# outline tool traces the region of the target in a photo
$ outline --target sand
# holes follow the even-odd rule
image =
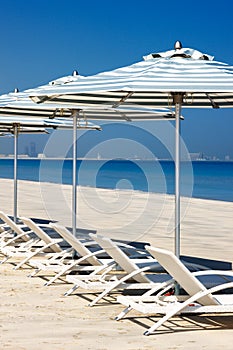
[[[1,285],[0,298],[0,349],[28,349],[60,350],[87,349],[102,350],[123,348],[127,350],[152,349],[220,349],[232,349],[233,329],[233,315],[183,318],[176,317],[155,335],[148,337],[143,336],[143,332],[156,318],[143,316],[132,312],[128,318],[116,323],[113,318],[124,308],[115,301],[114,297],[107,298],[100,305],[90,308],[87,301],[94,299],[94,295],[81,290],[73,295],[65,298],[63,294],[68,288],[64,282],[48,287],[44,287],[44,279],[40,277],[28,279],[28,269],[14,270],[12,264],[8,263],[0,266]],[[100,189],[80,188],[78,192],[78,227],[93,230],[111,237],[146,241],[163,248],[174,249],[174,197],[130,191],[115,191]],[[181,253],[202,257],[233,261],[232,246],[232,219],[233,203],[208,200],[182,198],[181,209]],[[63,225],[71,226],[71,187],[45,183],[41,184],[19,180],[18,215],[57,220]],[[13,214],[13,181],[1,178],[0,185],[1,210],[9,214]]]

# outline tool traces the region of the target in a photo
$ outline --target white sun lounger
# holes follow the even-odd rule
[[[65,240],[70,244],[77,253],[79,258],[75,260],[69,264],[65,264],[62,268],[58,265],[54,271],[57,271],[57,274],[50,279],[45,285],[50,285],[58,279],[66,275],[75,270],[76,272],[85,271],[89,271],[89,274],[83,275],[76,274],[76,279],[94,280],[101,279],[108,273],[116,267],[115,261],[98,245],[96,241],[92,239],[88,234],[83,237],[75,237],[68,229],[63,226],[57,224],[51,223],[50,226]],[[121,241],[117,243],[129,252],[142,255],[141,244],[143,242],[138,242],[135,247]],[[143,250],[143,254],[146,256],[149,253]],[[50,269],[49,265],[47,268]]]
[[[1,212],[0,214],[2,219],[3,219],[15,234],[10,238],[2,242],[0,250],[5,257],[1,262],[2,263],[8,260],[13,257],[22,258],[22,260],[13,269],[17,269],[21,267],[25,264],[28,264],[30,267],[29,261],[35,256],[42,254],[47,257],[54,256],[54,254],[64,254],[64,250],[58,245],[62,240],[61,238],[59,239],[52,238],[43,230],[36,224],[30,219],[26,218],[20,218],[20,221],[24,224],[16,224],[10,217],[5,214]],[[21,242],[17,243],[20,239],[24,240]],[[25,227],[28,230],[24,231]]]
[[[173,278],[173,280],[167,282],[166,288],[161,290],[157,295],[151,296],[152,290],[139,297],[127,296],[118,296],[117,301],[128,307],[116,317],[116,321],[120,319],[128,312],[133,309],[145,314],[163,314],[165,315],[144,333],[146,336],[152,334],[168,320],[175,315],[183,313],[233,313],[233,294],[213,294],[233,287],[233,271],[216,271],[212,270],[206,271],[200,271],[191,273],[175,255],[169,251],[148,246],[146,248],[152,256],[154,256],[158,261]],[[174,282],[178,283],[185,291],[188,295],[178,295],[164,296],[168,289],[175,286]],[[212,284],[211,288],[207,288],[204,282],[207,277],[207,282]],[[217,277],[218,283],[214,282]]]
[[[6,257],[0,262],[2,263],[6,262],[10,257],[16,256],[22,256],[26,254],[31,250],[35,249],[39,247],[44,246],[45,242],[43,241],[29,229],[21,224],[17,224],[7,215],[0,211],[0,217],[8,226],[14,233],[10,237],[6,236],[3,237],[0,243],[0,250],[1,254]]]
[[[60,245],[63,241],[62,237],[57,238],[53,238],[45,231],[45,227],[46,228],[51,230],[50,226],[46,225],[41,226],[37,224],[29,218],[23,217],[20,218],[24,225],[31,230],[31,232],[35,233],[43,243],[41,247],[31,252],[21,261],[13,269],[17,269],[21,267],[25,264],[27,264],[32,267],[34,267],[32,260],[32,258],[37,257],[41,252],[42,254],[44,264],[46,262],[52,265],[52,262],[60,260],[60,261],[72,256],[72,248],[64,248]],[[44,259],[47,258],[47,260]]]
[[[10,245],[22,242],[26,242],[27,243],[32,241],[32,237],[28,234],[31,232],[27,232],[22,229],[22,225],[16,224],[8,215],[1,211],[0,212],[0,218],[4,223],[2,225],[1,242],[0,240],[1,247],[10,246]]]
[[[97,246],[96,242],[91,241],[87,234],[87,238],[76,238],[68,229],[63,226],[57,224],[51,223],[49,226],[57,232],[66,242],[70,244],[74,251],[78,253],[78,258],[71,261],[67,263],[60,263],[60,260],[56,265],[56,261],[51,264],[44,264],[40,261],[33,261],[32,264],[37,268],[37,272],[43,270],[50,270],[56,272],[55,276],[54,276],[44,285],[49,286],[58,279],[75,270],[77,273],[82,271],[89,272],[89,276],[96,275],[97,279],[98,274],[106,269],[108,271],[112,269],[114,262],[110,259],[105,258],[101,259],[98,256],[105,251],[99,248],[92,251],[90,247],[94,244],[96,248]]]
[[[104,277],[97,280],[83,279],[78,278],[74,275],[69,275],[66,277],[67,281],[75,285],[68,291],[64,294],[66,295],[70,294],[79,287],[89,290],[103,291],[88,305],[93,306],[105,296],[115,290],[122,290],[131,289],[135,290],[150,289],[152,285],[166,281],[170,277],[166,274],[145,274],[144,272],[158,266],[158,264],[154,259],[150,258],[131,258],[114,242],[110,238],[99,236],[101,235],[90,234],[90,237],[96,241],[109,255],[122,270],[125,274],[115,274],[105,275]]]

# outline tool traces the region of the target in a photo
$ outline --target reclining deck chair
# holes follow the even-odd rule
[[[61,238],[58,239],[52,238],[43,230],[36,224],[30,219],[24,218],[20,220],[23,224],[18,224],[14,222],[11,218],[2,212],[0,212],[0,217],[8,226],[14,233],[10,238],[1,241],[0,252],[5,258],[0,262],[3,263],[13,257],[19,258],[21,257],[25,258],[19,262],[13,269],[17,269],[26,264],[30,265],[29,262],[34,256],[39,255],[43,252],[43,256],[50,256],[50,253],[54,253],[59,254],[64,253],[64,251],[59,244],[62,240]]]
[[[116,263],[98,244],[90,235],[83,235],[75,237],[68,229],[63,226],[57,224],[51,223],[50,226],[65,240],[71,245],[78,255],[76,260],[69,264],[65,264],[62,268],[59,266],[55,267],[55,271],[59,272],[55,276],[50,279],[46,284],[47,286],[54,282],[58,279],[66,275],[75,270],[78,274],[76,275],[76,279],[80,278],[86,280],[90,279],[98,280],[104,276],[116,267]],[[133,242],[128,244],[123,241],[119,241],[118,244],[123,248],[130,254],[139,254],[147,259],[148,253],[144,248],[145,242]],[[79,273],[84,271],[89,273],[85,275],[79,275]],[[46,268],[47,269],[51,268],[48,265]]]
[[[6,224],[9,229],[7,229],[7,235],[2,235],[0,243],[0,251],[3,256],[5,256],[4,260],[0,261],[3,263],[12,257],[17,255],[19,256],[23,256],[28,253],[32,249],[37,248],[42,245],[41,239],[37,236],[28,228],[21,224],[16,224],[9,216],[2,212],[0,212],[0,217]],[[10,231],[10,237],[8,234]]]
[[[38,236],[40,240],[45,243],[41,247],[31,252],[19,263],[13,269],[17,269],[21,267],[25,264],[27,264],[32,267],[34,267],[31,261],[32,258],[37,257],[42,252],[43,261],[49,261],[50,264],[55,261],[62,261],[68,257],[70,258],[72,255],[72,248],[66,245],[65,247],[61,244],[65,241],[59,236],[52,238],[52,235],[47,233],[45,229],[51,229],[49,225],[41,225],[41,226],[37,224],[29,218],[21,217],[21,221],[23,222],[25,226],[29,228],[34,234]],[[47,257],[47,260],[43,259]]]
[[[140,259],[137,254],[136,258],[128,256],[122,248],[117,243],[106,237],[94,234],[90,234],[90,237],[98,243],[102,248],[124,272],[123,275],[116,274],[104,275],[104,277],[97,280],[91,279],[85,279],[77,278],[76,275],[70,275],[66,276],[67,281],[75,285],[65,293],[66,296],[70,294],[79,287],[89,290],[103,291],[88,305],[93,306],[108,294],[116,290],[124,290],[129,289],[137,290],[150,289],[153,284],[155,283],[159,284],[171,278],[166,274],[157,273],[149,274],[145,274],[145,271],[151,270],[161,272],[161,268],[157,261],[149,255],[145,259],[143,255]]]
[[[168,320],[175,315],[183,313],[233,313],[233,294],[214,294],[224,290],[229,292],[229,288],[233,288],[233,271],[214,271],[216,270],[200,271],[191,273],[177,257],[172,252],[162,249],[151,247],[146,247],[150,254],[156,258],[161,265],[174,279],[170,281],[167,281],[166,288],[161,290],[159,294],[150,298],[148,297],[153,293],[150,291],[139,297],[118,296],[117,301],[128,307],[124,311],[117,316],[116,320],[121,319],[129,310],[134,309],[145,314],[164,314],[164,316],[144,333],[144,335],[150,335]],[[164,296],[168,289],[174,286],[177,282],[185,291],[188,295],[178,295]]]
[[[106,258],[101,258],[101,254],[103,254],[104,250],[97,246],[96,242],[94,242],[90,239],[88,234],[86,238],[79,238],[74,236],[68,229],[63,226],[53,223],[52,222],[49,226],[57,232],[72,248],[76,253],[77,258],[72,260],[67,263],[62,263],[54,261],[51,265],[49,261],[44,263],[40,261],[33,261],[32,263],[36,269],[36,273],[42,270],[51,270],[57,273],[44,285],[49,286],[58,279],[74,270],[78,273],[79,272],[89,272],[90,276],[94,275],[98,276],[98,274],[106,269],[111,270],[114,263],[112,259]]]
[[[0,241],[1,247],[5,246],[24,242],[28,243],[30,241],[31,243],[32,237],[28,234],[31,232],[27,232],[22,229],[21,231],[20,228],[24,228],[22,224],[16,224],[11,218],[11,217],[4,213],[5,212],[0,211],[0,218],[3,223],[2,224],[2,228]]]

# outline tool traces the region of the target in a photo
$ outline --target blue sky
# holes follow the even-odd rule
[[[1,58],[0,71],[0,94],[6,93],[18,88],[22,90],[44,84],[53,79],[70,74],[76,69],[81,75],[89,75],[127,65],[141,60],[143,55],[153,52],[172,49],[175,41],[180,40],[184,47],[194,48],[214,56],[217,61],[222,61],[233,65],[233,23],[232,19],[233,5],[232,0],[224,0],[220,3],[209,1],[169,1],[159,2],[152,0],[139,1],[135,0],[99,1],[68,0],[64,1],[54,0],[26,0],[22,1],[12,0],[2,0],[0,15]],[[187,109],[183,111],[186,120],[182,124],[182,136],[190,152],[202,152],[208,155],[215,155],[222,157],[229,154],[233,159],[233,110],[195,110]],[[1,148],[11,148],[11,141],[3,138],[0,142]],[[28,136],[22,136],[21,148],[32,139]],[[109,137],[119,137],[114,130],[108,127]],[[37,136],[38,145],[43,145],[45,138]]]

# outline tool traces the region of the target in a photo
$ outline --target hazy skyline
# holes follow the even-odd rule
[[[145,123],[104,123],[102,126],[102,132],[98,131],[82,131],[78,130],[77,157],[81,158],[85,157],[90,158],[134,158],[151,159],[155,157],[165,159],[174,158],[174,149],[175,136],[174,123],[168,122],[149,122]],[[58,130],[56,131],[51,131],[49,135],[19,135],[18,140],[18,154],[30,154],[33,146],[36,153],[43,153],[47,157],[72,157],[72,139],[73,141],[72,131],[64,131]],[[210,153],[201,148],[197,141],[196,148],[188,147],[188,143],[181,139],[185,146],[184,158],[189,153],[198,153],[207,159],[219,158],[223,160],[227,157],[233,160],[232,156],[228,153],[212,153],[212,148],[210,144]],[[1,139],[1,147],[0,154],[13,155],[14,149],[14,139],[9,137]]]
[[[7,93],[17,88],[21,90],[41,85],[59,77],[71,74],[75,69],[82,75],[89,75],[127,65],[141,60],[143,55],[154,52],[172,49],[175,41],[180,40],[184,47],[190,47],[214,56],[216,61],[221,61],[233,65],[233,24],[231,16],[233,5],[231,0],[222,2],[221,7],[215,7],[211,1],[196,1],[195,5],[186,1],[159,3],[153,1],[126,1],[120,0],[116,2],[102,1],[89,1],[69,0],[65,2],[57,0],[25,1],[10,0],[1,2],[0,24],[1,34],[1,57],[0,74],[1,78],[0,93]],[[207,155],[211,156],[215,155],[221,158],[228,154],[233,159],[233,109],[222,110],[183,109],[182,113],[185,119],[182,123],[181,130],[182,136],[189,152],[202,152]],[[125,124],[118,128],[118,134],[109,127],[103,127],[102,135],[86,137],[85,142],[94,146],[94,141],[101,143],[106,137],[119,137],[128,130]],[[20,136],[20,153],[34,137],[40,150],[49,138],[45,136],[24,136]],[[0,139],[0,153],[11,153],[12,144],[10,140]],[[80,152],[85,152],[85,145],[81,145]],[[129,144],[129,154],[134,151]],[[142,128],[144,123],[138,123]]]

